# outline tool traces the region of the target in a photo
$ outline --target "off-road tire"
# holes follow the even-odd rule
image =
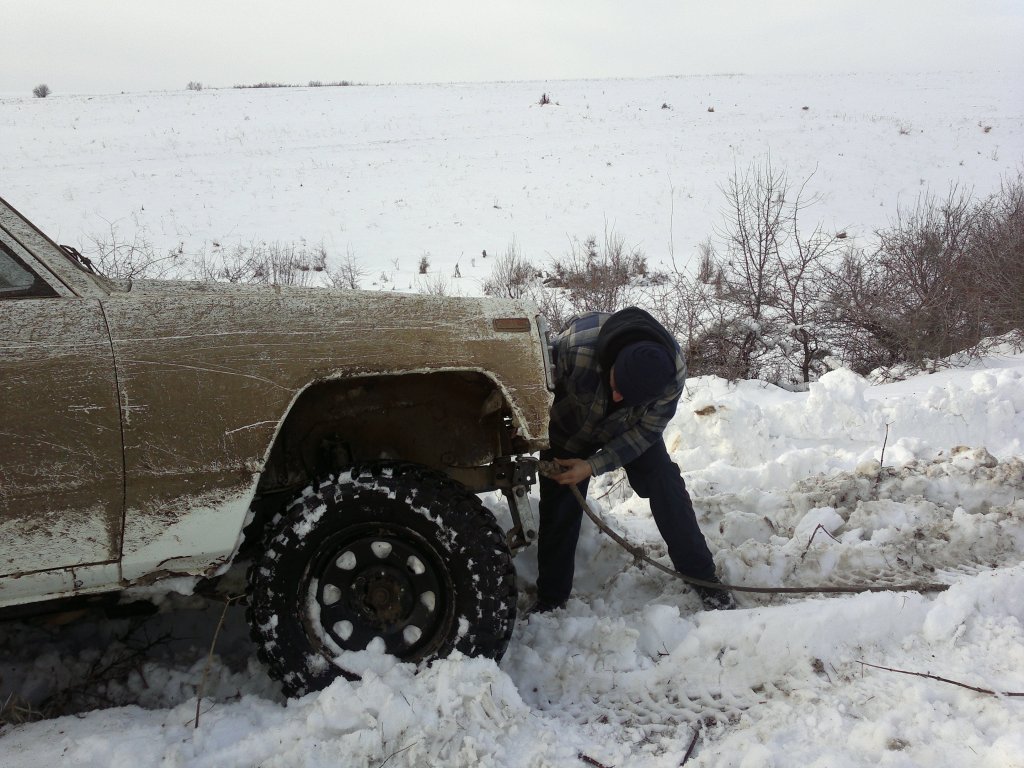
[[[357,466],[307,487],[272,524],[263,554],[250,566],[248,619],[259,657],[291,697],[323,688],[341,674],[354,680],[359,674],[345,667],[345,652],[363,650],[379,636],[388,652],[407,662],[426,663],[455,651],[500,659],[509,642],[515,622],[516,602],[515,574],[508,546],[494,517],[471,492],[442,473],[410,464],[376,463]]]

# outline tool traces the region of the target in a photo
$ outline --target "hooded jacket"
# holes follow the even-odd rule
[[[648,313],[631,306],[613,314],[593,312],[578,316],[552,342],[552,355],[555,367],[555,398],[552,406],[549,431],[554,454],[586,458],[595,476],[627,465],[660,439],[668,423],[674,414],[685,384],[686,364],[678,344],[668,331]],[[676,376],[651,402],[630,406],[612,403],[609,376],[617,354],[624,346],[639,341],[653,341],[663,345],[674,356]]]

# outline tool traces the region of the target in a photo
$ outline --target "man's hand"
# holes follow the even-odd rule
[[[592,470],[590,465],[586,460],[573,458],[567,459],[560,459],[556,458],[555,462],[562,470],[560,473],[551,477],[555,482],[564,485],[576,485],[592,476]]]

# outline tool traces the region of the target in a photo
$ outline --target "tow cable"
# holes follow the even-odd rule
[[[662,571],[691,585],[731,591],[771,594],[825,593],[908,592],[939,592],[948,590],[951,585],[938,583],[916,583],[901,585],[871,586],[867,585],[835,586],[775,587],[762,587],[739,585],[707,581],[684,575],[658,562],[647,555],[640,547],[633,545],[607,525],[593,510],[576,485],[571,485],[571,489],[582,509],[600,530],[605,533],[638,561],[642,561]],[[547,477],[552,478],[561,473],[555,461],[539,461],[538,470]]]

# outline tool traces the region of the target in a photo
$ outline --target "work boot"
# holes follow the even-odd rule
[[[700,598],[705,610],[732,610],[738,607],[734,597],[730,591],[723,589],[693,585],[693,588]],[[716,576],[707,580],[716,583],[720,583],[720,579]]]

